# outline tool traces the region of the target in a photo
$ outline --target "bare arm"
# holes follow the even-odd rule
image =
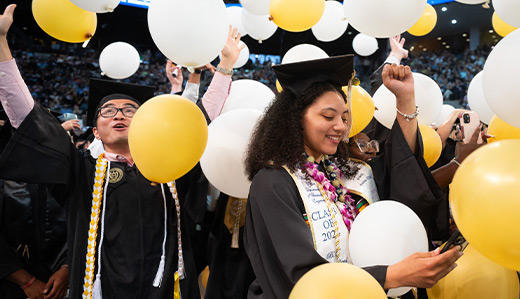
[[[10,27],[13,22],[13,16],[15,7],[16,9],[16,4],[11,4],[5,9],[4,14],[0,15],[0,62],[7,61],[13,59],[12,55],[7,42],[7,33]]]
[[[396,106],[397,110],[405,114],[411,115],[415,113],[416,109],[414,85],[414,79],[410,67],[396,64],[385,65],[382,74],[383,83],[396,97]],[[397,116],[397,120],[400,126],[404,136],[412,152],[415,153],[417,141],[417,135],[418,125],[417,118],[407,119],[398,113]]]

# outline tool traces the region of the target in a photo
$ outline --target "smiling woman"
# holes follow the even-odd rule
[[[348,246],[349,232],[352,223],[359,212],[358,203],[364,199],[351,196],[346,186],[348,181],[358,177],[359,166],[349,161],[348,137],[351,126],[350,101],[340,87],[349,85],[353,75],[352,55],[347,55],[324,59],[273,66],[283,90],[273,102],[257,125],[250,142],[246,158],[246,171],[252,181],[247,204],[244,244],[257,280],[250,286],[248,298],[287,298],[298,279],[310,270],[323,263],[351,263]],[[450,271],[459,255],[453,250],[441,255],[436,252],[415,254],[394,265],[383,265],[364,268],[386,289],[402,286],[429,286]],[[417,120],[407,120],[399,118],[394,127],[395,133],[391,139],[391,149],[402,156],[379,159],[378,171],[392,178],[402,176],[401,168],[392,166],[398,163],[410,165],[418,163],[414,154],[417,134]],[[398,97],[398,108],[408,110],[416,106],[413,94],[413,81],[409,67],[394,65],[383,71],[384,84]],[[391,193],[381,193],[388,199],[406,193],[415,197],[415,193],[393,187]],[[391,168],[397,169],[397,173],[389,172]]]

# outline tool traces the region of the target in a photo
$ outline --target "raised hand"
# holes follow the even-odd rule
[[[166,67],[165,71],[168,79],[172,87],[171,91],[174,93],[178,92],[182,90],[183,77],[181,67],[177,66],[174,66],[171,60],[167,60]],[[175,70],[177,70],[177,74],[174,78],[173,74]]]
[[[237,29],[229,25],[229,31],[227,40],[225,45],[221,52],[222,56],[220,63],[219,63],[221,67],[228,69],[232,69],[240,54],[240,52],[246,45],[239,45],[240,40],[241,36],[237,31]]]
[[[401,38],[401,34],[394,36],[389,38],[389,40],[391,51],[389,55],[389,56],[393,56],[399,60],[406,59],[408,56],[409,51],[405,49],[404,48],[405,38]]]
[[[398,106],[400,100],[407,100],[410,98],[414,98],[414,81],[412,73],[410,67],[396,64],[390,65],[385,65],[383,69],[382,75],[383,83],[397,98]],[[415,102],[412,107],[415,109]]]
[[[16,4],[12,4],[8,6],[7,6],[4,12],[0,17],[0,36],[6,36],[8,31],[10,27],[13,22],[13,17],[14,11],[16,7]]]

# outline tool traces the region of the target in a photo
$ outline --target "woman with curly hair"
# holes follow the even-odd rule
[[[283,90],[268,109],[253,133],[246,157],[246,171],[252,181],[247,206],[244,243],[256,277],[249,290],[248,298],[287,298],[298,279],[314,267],[327,262],[351,262],[347,246],[350,226],[358,212],[356,204],[342,182],[356,174],[357,169],[348,162],[348,138],[352,118],[347,98],[340,86],[348,85],[353,73],[352,54],[330,58],[283,65],[273,67]],[[425,171],[417,155],[423,149],[419,146],[413,80],[410,68],[394,64],[386,66],[383,72],[384,85],[396,95],[399,114],[386,147],[386,157],[377,163],[387,165],[378,167],[374,171],[390,172],[391,179],[403,184],[403,179],[393,177],[403,176],[410,182],[398,189],[408,188],[412,184],[417,191],[407,192],[416,197],[418,192],[422,193],[422,200],[435,199],[424,175]],[[454,248],[443,254],[436,251],[413,254],[395,265],[365,267],[385,289],[406,286],[429,287],[452,270],[461,254]],[[393,198],[405,194],[387,186],[380,191],[381,198]],[[398,164],[415,164],[411,169],[416,173],[403,173],[406,169]],[[396,186],[394,181],[386,183],[392,187]],[[401,174],[394,173],[394,168]]]

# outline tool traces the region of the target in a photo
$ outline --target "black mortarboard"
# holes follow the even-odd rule
[[[135,84],[123,83],[111,80],[95,79],[91,78],[89,85],[88,110],[87,113],[87,125],[91,126],[95,126],[94,122],[97,116],[97,112],[98,108],[109,100],[118,99],[127,99],[135,102],[140,105],[149,99],[153,97],[157,87],[151,86],[147,86]]]
[[[344,55],[321,59],[276,65],[272,67],[280,84],[284,90],[288,90],[299,96],[314,83],[321,82],[329,82],[338,86],[347,86],[353,76],[354,70],[354,54]]]

